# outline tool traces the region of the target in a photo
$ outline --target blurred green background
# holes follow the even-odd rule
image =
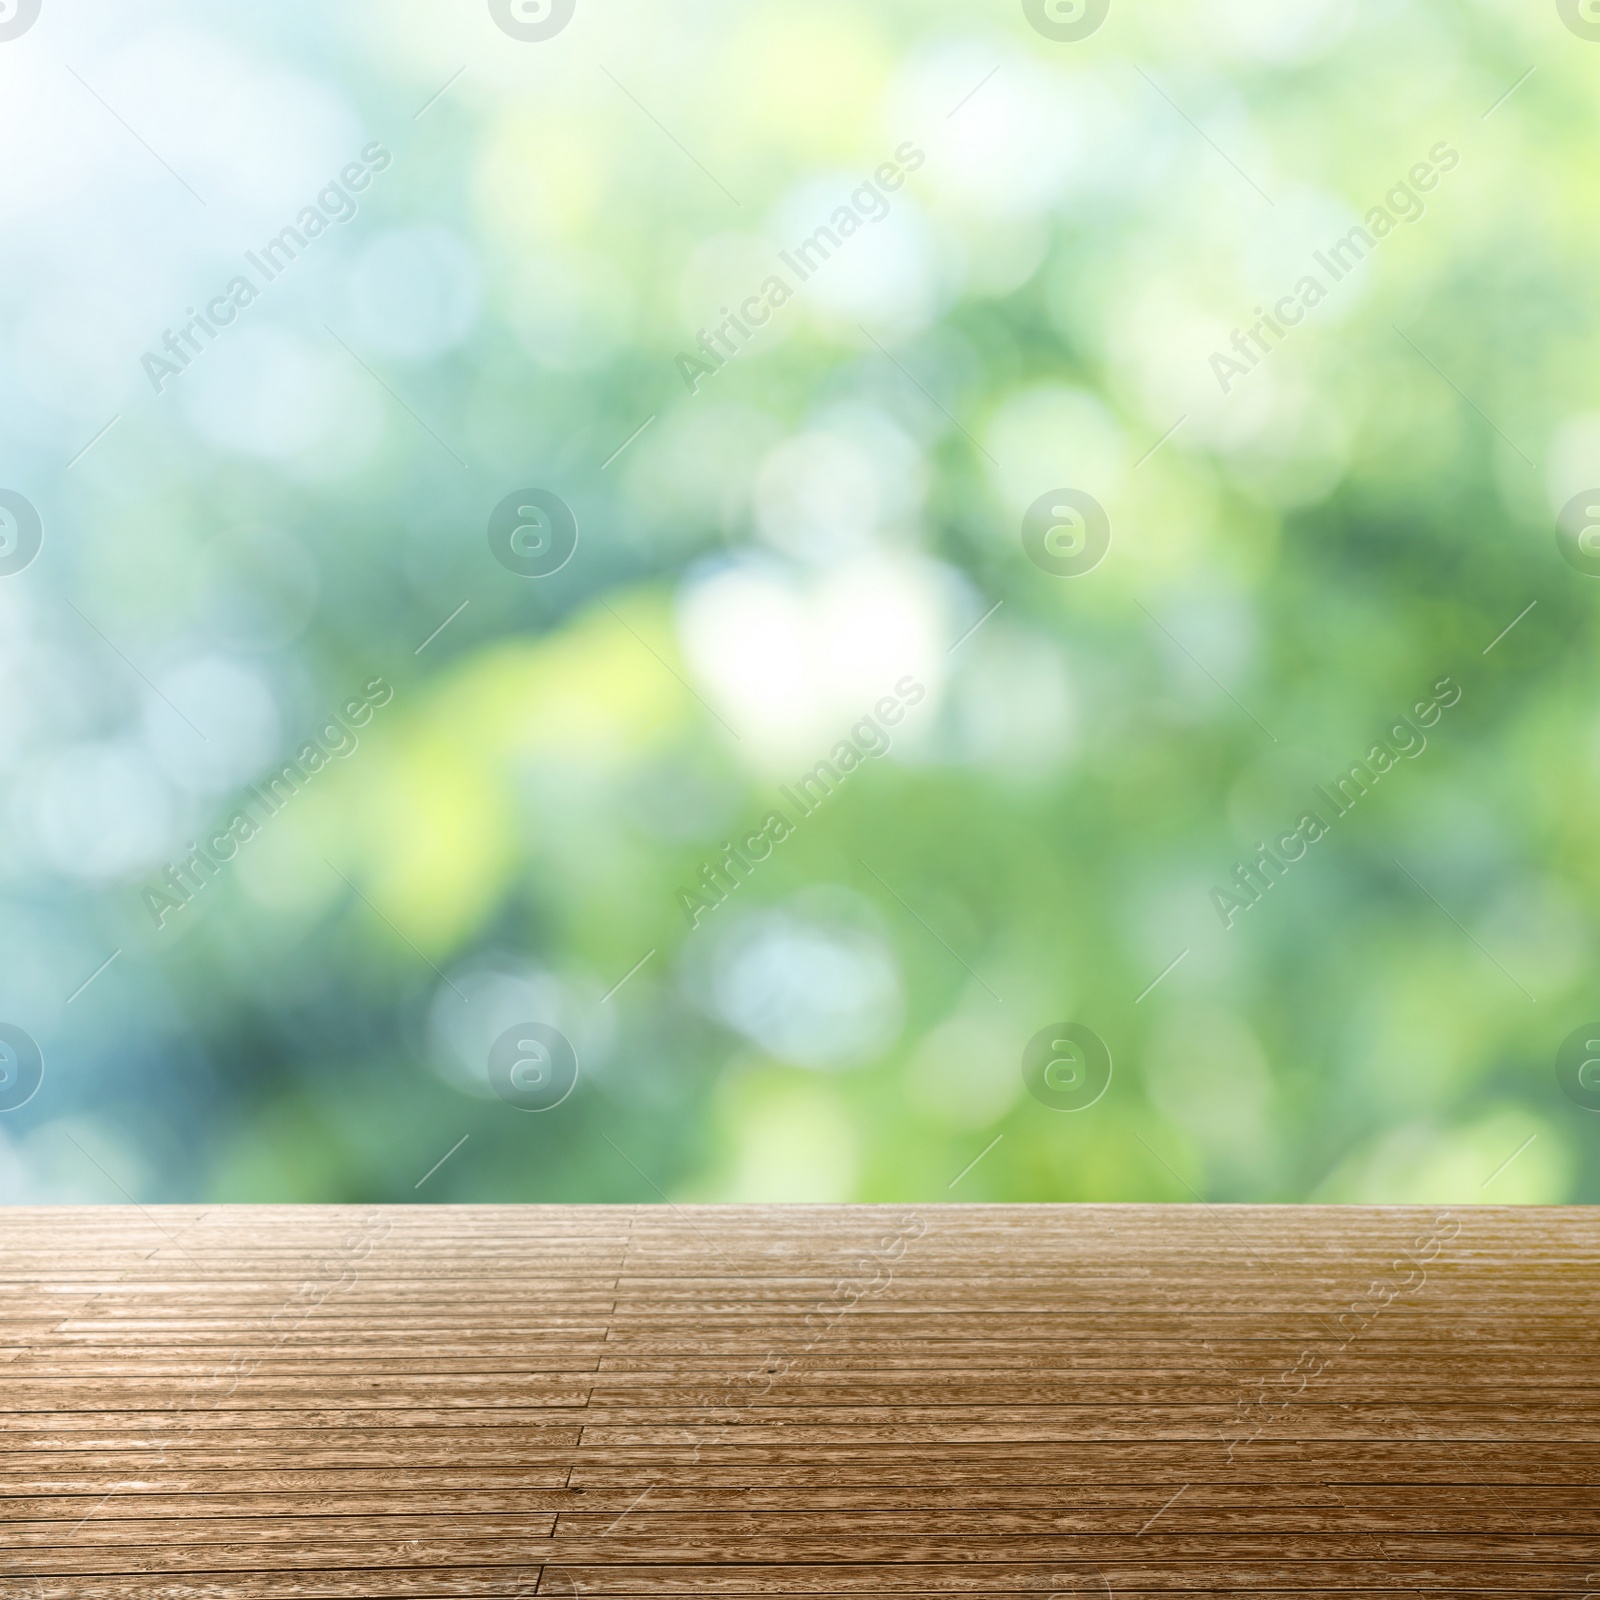
[[[1556,514],[1600,478],[1594,171],[1600,48],[1542,0],[1119,0],[1084,39],[1056,40],[1010,1],[587,0],[546,40],[518,40],[481,4],[117,8],[56,6],[1,49],[0,484],[38,508],[44,548],[0,583],[0,1019],[39,1043],[43,1085],[0,1119],[0,1197],[35,1200],[1261,1200],[1527,1202],[1600,1199],[1600,1119],[1557,1084],[1557,1047],[1599,1012],[1600,692],[1595,577],[1558,548]],[[375,677],[394,692],[204,886],[156,927],[149,890]],[[269,284],[155,392],[144,360],[374,143],[391,158]],[[1050,1109],[1022,1080],[1028,1040],[1065,1021],[1094,1029],[1115,1062],[1107,1092],[1076,1113]],[[558,495],[577,517],[578,548],[556,573],[522,577],[490,550],[490,511],[527,487]],[[495,1093],[491,1044],[528,1021],[561,1030],[581,1064],[574,1092],[537,1115]],[[1027,508],[1066,487],[1104,507],[1112,543],[1092,571],[1058,577],[1023,549]],[[926,692],[811,817],[783,795],[907,677]],[[1461,696],[1344,817],[1314,798],[1449,676]],[[1212,892],[1312,808],[1329,832],[1227,927]],[[794,831],[694,927],[680,893],[777,807]],[[681,357],[779,273],[794,292],[720,370],[688,386]],[[782,261],[856,194],[863,221],[804,282]],[[1327,293],[1284,337],[1229,345],[1312,274]],[[1394,223],[1338,278],[1316,261],[1378,206]]]

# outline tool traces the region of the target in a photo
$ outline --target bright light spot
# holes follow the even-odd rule
[[[790,256],[777,267],[796,296],[796,307],[810,316],[851,328],[863,321],[884,332],[905,333],[927,326],[937,316],[943,296],[938,250],[914,202],[904,190],[888,197],[862,186],[854,173],[815,178],[790,191],[776,207],[772,228]]]
[[[985,1128],[1003,1116],[1024,1088],[1019,1066],[1022,1044],[1013,1030],[995,1017],[975,1012],[957,1015],[940,1025],[923,1040],[907,1068],[904,1078],[906,1098],[928,1117],[957,1129]]]
[[[208,348],[181,377],[170,381],[179,388],[191,427],[203,439],[246,455],[267,458],[296,457],[360,431],[373,415],[375,385],[336,344],[315,348],[300,338],[261,324],[229,332],[227,343]]]
[[[1121,480],[1128,453],[1122,429],[1100,399],[1086,392],[1055,385],[1042,385],[1015,393],[992,420],[985,443],[999,465],[989,468],[1007,509],[1020,514],[1041,494],[1062,486],[1081,490],[1108,504]]]
[[[775,766],[822,756],[845,724],[862,716],[909,675],[936,701],[944,681],[947,642],[953,637],[954,581],[942,566],[908,558],[871,557],[839,565],[808,584],[775,562],[747,558],[687,582],[679,604],[679,626],[685,654],[713,704],[746,741],[750,755]],[[926,710],[914,710],[903,725],[906,735],[932,720]]]
[[[820,564],[863,553],[888,526],[903,525],[919,506],[923,486],[922,457],[910,439],[877,412],[854,407],[825,426],[785,441],[765,457],[758,471],[755,488],[755,515],[763,539],[797,561]]]
[[[123,741],[68,746],[26,775],[22,786],[34,833],[51,864],[68,875],[90,879],[115,877],[154,862],[166,852],[174,826],[169,791],[143,747]]]
[[[765,1076],[738,1086],[731,1111],[735,1149],[735,1168],[717,1198],[728,1203],[827,1204],[853,1200],[859,1167],[858,1134],[849,1113],[828,1088],[817,1081],[774,1081]]]
[[[886,942],[872,930],[866,908],[842,891],[815,891],[796,900],[794,908],[759,912],[743,920],[722,940],[713,968],[713,994],[717,1009],[726,1022],[776,1058],[795,1065],[831,1070],[857,1064],[876,1055],[898,1035],[904,1002],[898,972]]]
[[[364,250],[350,272],[353,344],[414,362],[430,359],[463,342],[473,326],[479,310],[481,274],[475,254],[454,235],[436,227],[388,231]]]
[[[281,729],[277,707],[270,689],[257,674],[225,657],[209,654],[163,673],[156,683],[159,693],[146,695],[143,710],[145,737],[159,766],[172,782],[189,790],[214,794],[245,782],[277,752]]]

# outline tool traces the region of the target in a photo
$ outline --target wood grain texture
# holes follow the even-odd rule
[[[100,1208],[0,1211],[0,1600],[160,1600],[569,1595],[1163,1597],[1179,1592],[1337,1596],[1600,1595],[1600,1223],[1588,1210],[917,1206],[888,1208]]]

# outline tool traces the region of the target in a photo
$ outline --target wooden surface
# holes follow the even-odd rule
[[[843,1595],[1471,1594],[1600,1592],[1600,1219],[1584,1210],[913,1206],[893,1208],[98,1208],[0,1211],[0,1596],[79,1600],[220,1596]]]

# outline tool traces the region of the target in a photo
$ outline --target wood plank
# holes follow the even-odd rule
[[[1179,1207],[537,1207],[16,1208],[0,1216],[0,1600],[289,1600],[556,1594],[1158,1596],[1197,1591],[1315,1596],[1578,1595],[1600,1589],[1600,1218],[1586,1210]]]

